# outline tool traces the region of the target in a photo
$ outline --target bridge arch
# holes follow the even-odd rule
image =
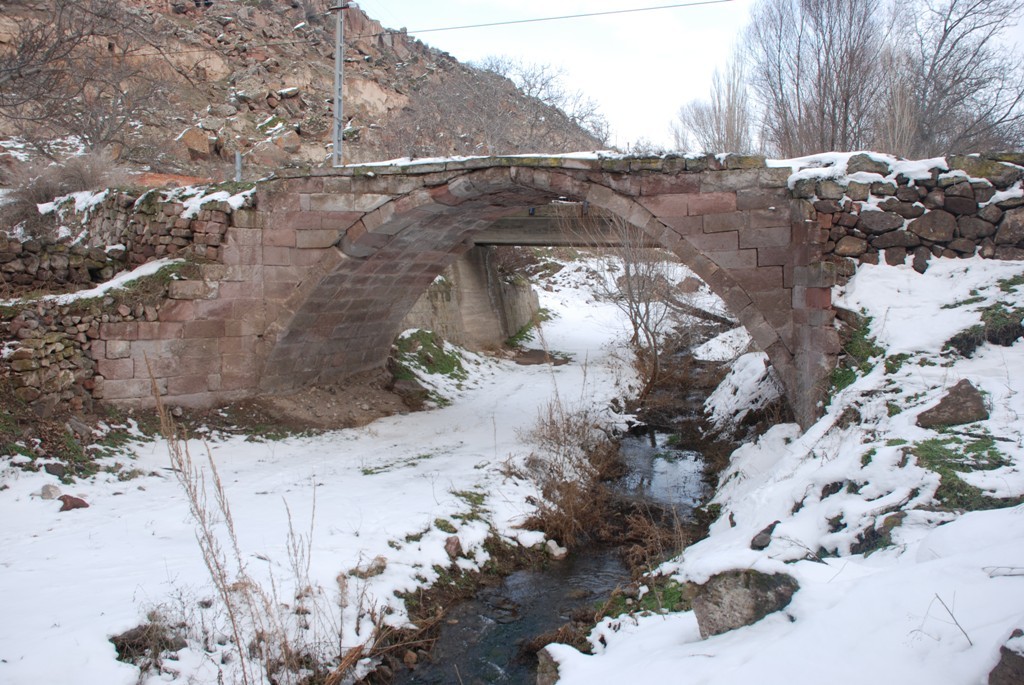
[[[369,166],[294,175],[267,183],[257,194],[260,254],[247,257],[261,268],[266,327],[255,354],[256,381],[260,391],[283,391],[318,382],[329,382],[383,364],[403,319],[437,275],[484,236],[496,234],[506,217],[560,198],[583,202],[615,215],[676,255],[720,296],[777,370],[798,420],[807,425],[813,418],[837,349],[830,308],[828,275],[818,263],[817,224],[800,201],[792,200],[786,186],[788,170],[771,169],[742,157],[733,165],[710,158],[641,160],[544,158],[496,158],[404,166]]]

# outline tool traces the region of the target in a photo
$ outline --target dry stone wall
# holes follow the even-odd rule
[[[35,291],[49,291],[80,288],[109,280],[116,272],[122,270],[127,262],[125,249],[120,248],[109,250],[47,239],[34,239],[25,241],[0,237],[0,294],[16,296]]]
[[[953,157],[913,174],[896,173],[881,157],[863,154],[850,157],[845,176],[837,179],[798,179],[793,186],[793,196],[812,202],[819,225],[829,234],[822,250],[828,260],[835,262],[841,279],[851,277],[858,263],[878,264],[882,259],[890,266],[910,262],[917,271],[924,272],[931,258],[964,258],[973,256],[1009,260],[1024,260],[1024,192],[1020,186],[1024,168],[1008,162],[1024,163],[1024,155],[1002,155],[1000,159],[969,156]]]
[[[90,407],[93,401],[147,393],[148,382],[135,380],[127,387],[120,378],[148,378],[147,354],[159,365],[177,364],[172,341],[185,336],[185,320],[194,316],[193,300],[210,298],[209,274],[220,258],[223,237],[231,223],[232,205],[220,199],[198,204],[198,210],[189,213],[181,195],[153,192],[142,195],[112,194],[85,212],[75,212],[72,203],[57,209],[58,222],[75,226],[75,234],[85,229],[89,242],[80,245],[53,239],[0,239],[0,291],[16,296],[36,291],[71,294],[110,279],[116,272],[164,257],[187,257],[191,260],[125,289],[102,295],[67,298],[48,297],[0,302],[0,378],[11,386],[16,397],[46,416],[60,403],[77,410]],[[178,379],[173,370],[162,375],[158,386],[165,391]],[[190,366],[186,361],[178,366],[184,374]]]

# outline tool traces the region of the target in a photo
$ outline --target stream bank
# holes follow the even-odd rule
[[[620,439],[620,453],[626,473],[607,485],[614,511],[608,528],[564,558],[519,558],[528,564],[504,576],[491,572],[477,579],[481,585],[474,591],[467,588],[457,602],[452,595],[438,601],[426,612],[433,629],[421,642],[431,650],[411,649],[391,657],[384,673],[391,683],[413,685],[456,683],[532,683],[536,681],[537,652],[551,642],[564,642],[589,650],[585,635],[600,618],[642,608],[680,610],[686,600],[680,587],[658,587],[640,603],[639,576],[699,537],[700,518],[695,511],[708,492],[704,479],[704,464],[699,452],[679,447],[671,434],[638,432]]]

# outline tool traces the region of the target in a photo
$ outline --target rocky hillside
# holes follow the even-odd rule
[[[153,171],[207,175],[215,178],[230,176],[236,149],[244,153],[246,168],[267,169],[289,164],[322,163],[330,153],[332,109],[334,30],[333,19],[305,4],[272,3],[267,0],[217,0],[207,8],[196,8],[193,2],[128,0],[118,5],[118,17],[127,27],[118,39],[108,39],[107,52],[117,52],[133,69],[135,104],[149,98],[114,149],[123,160],[146,164]],[[602,145],[563,113],[519,92],[508,78],[468,66],[398,31],[388,30],[356,8],[346,10],[345,102],[346,132],[345,162],[360,162],[406,156],[457,155],[593,149]],[[4,8],[0,23],[0,49],[13,49],[15,33],[29,21],[47,21],[49,5],[15,2]],[[25,134],[25,127],[0,116],[0,134],[8,138]],[[76,51],[74,59],[85,65],[99,56],[95,41]],[[55,137],[60,132],[37,123],[35,135]],[[117,109],[110,100],[98,106]]]

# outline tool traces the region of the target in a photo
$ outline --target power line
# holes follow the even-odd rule
[[[696,2],[628,9],[615,10],[559,16],[511,20],[478,24],[430,28],[405,31],[410,34],[416,34],[534,23],[653,11],[691,7],[714,5],[728,3],[735,0],[700,0]],[[206,52],[224,52],[211,46],[207,47],[171,50],[162,50],[154,52],[132,52],[130,56],[157,56]],[[263,43],[245,43],[241,45],[247,49],[260,48],[298,44],[320,44],[327,41],[313,41],[308,38],[274,41]],[[370,38],[400,32],[391,28],[377,32],[351,36],[350,39]],[[237,45],[228,49],[237,49]]]
[[[568,15],[503,21],[469,25],[442,27],[414,30],[407,31],[411,33],[416,34],[456,30],[481,28],[552,21],[592,17],[642,12],[699,6],[721,4],[734,1],[732,0],[704,0],[696,2],[639,8],[614,10]]]

